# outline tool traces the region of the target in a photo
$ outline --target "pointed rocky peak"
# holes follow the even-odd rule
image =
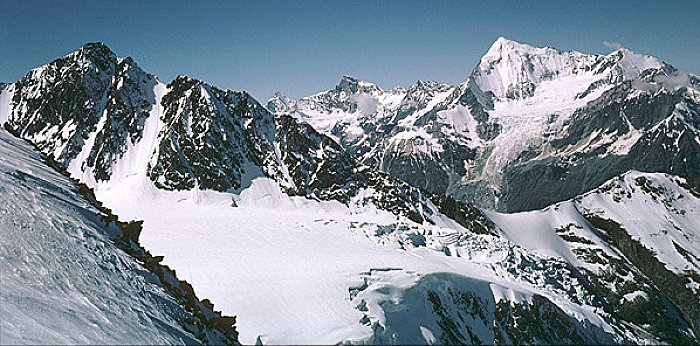
[[[408,102],[412,104],[414,102],[423,103],[427,103],[435,96],[439,93],[445,92],[453,88],[450,85],[433,81],[425,81],[419,80],[413,84],[406,90],[404,98],[404,102]]]
[[[279,91],[276,91],[273,96],[268,99],[267,105],[267,109],[271,112],[276,114],[287,113],[291,112],[294,109],[295,101],[290,99],[290,98],[283,94]]]
[[[586,74],[590,76],[597,75],[612,83],[636,79],[646,70],[663,70],[662,72],[672,73],[674,69],[657,58],[646,55],[638,54],[624,48],[619,49],[607,55],[586,54],[575,51],[566,51],[548,47],[538,48],[502,37],[499,37],[482,58],[472,73],[470,77],[474,82],[486,94],[491,91],[497,99],[523,99],[532,96],[541,83],[567,76]],[[587,89],[588,85],[581,84],[580,87]]]
[[[230,188],[236,189],[240,188],[244,173],[251,167],[250,162],[260,167],[274,151],[271,144],[274,137],[274,116],[247,93],[220,89],[188,76],[178,76],[168,85],[168,89],[161,102],[163,127],[157,138],[157,151],[151,159],[148,174],[157,187],[166,189],[187,190],[195,188],[225,191]]]
[[[342,76],[336,87],[336,89],[344,89],[352,87],[357,87],[357,86],[361,81],[358,79],[354,77],[346,75]]]
[[[177,75],[168,85],[168,87],[179,86],[189,86],[200,85],[204,83],[200,80],[186,75]]]
[[[352,76],[347,75],[343,75],[339,83],[358,83],[362,81]]]
[[[80,48],[78,52],[81,54],[88,56],[116,57],[116,55],[107,45],[102,42],[91,42],[87,43]]]
[[[198,96],[203,96],[206,103],[212,103],[212,98],[223,100],[224,99],[229,100],[223,103],[232,102],[246,102],[258,104],[258,102],[246,91],[236,91],[220,88],[196,78],[185,75],[179,75],[167,85],[169,91],[168,94],[174,94],[182,96],[186,96],[193,92]]]
[[[433,92],[440,92],[445,91],[451,88],[451,86],[447,84],[434,81],[427,81],[419,80],[410,86],[406,91],[409,94],[416,92],[424,91]]]
[[[102,42],[86,44],[76,51],[33,70],[15,84],[14,106],[8,117],[8,126],[23,138],[31,141],[43,152],[65,166],[72,175],[81,176],[90,170],[94,175],[89,179],[106,180],[111,176],[113,163],[132,145],[142,138],[144,125],[156,100],[153,90],[157,82],[155,77],[140,69],[131,58],[118,58],[114,52]]]
[[[99,70],[104,71],[111,72],[117,61],[117,56],[108,46],[101,42],[95,42],[91,43],[87,43],[77,50],[63,57],[57,59],[48,64],[38,68],[37,70],[41,71],[47,68],[54,68],[63,69],[70,66],[77,68],[90,68],[89,66],[94,64]]]
[[[275,92],[271,98],[284,99],[290,99],[280,91],[275,91]]]
[[[489,58],[497,58],[501,57],[509,52],[514,50],[523,51],[529,51],[537,49],[537,48],[506,38],[502,36],[496,39],[482,59],[482,61]]]
[[[502,37],[499,37],[482,58],[470,76],[484,94],[492,92],[496,99],[523,99],[532,96],[538,85],[542,82],[556,79],[562,76],[574,75],[583,72],[589,71],[604,58],[598,55],[589,55],[574,51],[564,51],[549,47],[538,48]]]
[[[350,76],[343,76],[335,87],[332,89],[299,99],[295,103],[299,111],[304,112],[307,110],[312,110],[329,113],[339,110],[345,112],[355,112],[358,108],[358,103],[369,104],[376,104],[378,99],[386,96],[386,93],[376,84],[360,80]],[[365,109],[377,108],[374,105]]]
[[[334,90],[339,93],[344,92],[348,94],[367,93],[379,93],[383,92],[381,88],[375,84],[369,82],[363,81],[353,77],[347,75],[342,77],[338,84],[336,86]]]
[[[494,42],[489,49],[480,60],[480,65],[488,65],[500,62],[511,62],[516,61],[515,57],[520,56],[549,56],[566,54],[571,52],[562,51],[558,49],[550,47],[536,47],[503,37],[498,37]]]
[[[64,56],[56,59],[49,63],[33,69],[26,75],[24,79],[36,79],[41,78],[50,70],[52,74],[59,73],[64,74],[70,71],[81,70],[89,71],[92,74],[103,72],[113,73],[113,69],[117,61],[117,57],[111,49],[102,43],[99,42],[95,43],[87,43],[79,49]],[[96,67],[98,71],[94,71]]]
[[[222,89],[195,78],[184,75],[179,75],[167,85],[167,91],[162,100],[162,104],[165,108],[164,114],[167,118],[178,117],[184,114],[187,117],[191,116],[199,118],[206,122],[237,117],[245,118],[254,117],[263,117],[269,120],[273,118],[267,108],[261,104],[251,95],[245,91],[237,91]]]
[[[167,93],[164,95],[161,104],[167,109],[173,108],[174,109],[180,108],[182,102],[202,102],[207,103],[207,98],[202,94],[206,93],[203,87],[204,83],[200,80],[184,75],[179,75],[168,84],[167,85]],[[164,116],[169,115],[179,114],[179,112],[172,113],[164,112]]]
[[[572,54],[577,55],[582,55],[581,53],[573,51],[564,51],[550,47],[536,47],[516,41],[504,37],[500,37],[494,41],[489,49],[480,60],[480,66],[492,65],[496,63],[515,63],[521,60],[526,60],[530,57],[537,56],[541,56],[546,57],[568,55]],[[516,59],[521,56],[524,59]]]
[[[286,104],[293,101],[291,99],[280,91],[276,91],[268,100],[268,102],[280,102]]]
[[[59,72],[64,75],[69,74],[73,71],[85,75],[102,75],[102,77],[96,76],[94,77],[103,78],[117,77],[115,79],[132,79],[134,83],[149,84],[156,80],[156,77],[140,68],[133,58],[129,56],[123,58],[119,57],[105,44],[101,42],[92,42],[84,45],[79,49],[46,65],[40,67],[34,70],[35,77],[39,76],[47,70],[53,70]],[[117,83],[116,87],[120,88],[123,84]]]

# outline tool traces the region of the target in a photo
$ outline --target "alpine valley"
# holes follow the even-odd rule
[[[225,90],[183,75],[166,84],[140,68],[131,57],[119,58],[103,43],[89,43],[75,52],[33,70],[14,83],[0,83],[0,245],[0,343],[409,344],[523,344],[700,343],[700,78],[655,58],[621,49],[604,56],[534,47],[499,37],[459,86],[427,81],[387,91],[375,84],[346,76],[332,89],[293,101],[279,92],[263,104],[245,92]]]

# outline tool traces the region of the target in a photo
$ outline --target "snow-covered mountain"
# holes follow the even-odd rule
[[[63,209],[70,210],[70,222],[87,224],[102,234],[117,231],[116,250],[135,271],[106,268],[110,275],[141,275],[140,265],[163,275],[162,261],[193,286],[178,284],[173,272],[157,286],[175,292],[173,311],[194,311],[202,326],[231,332],[231,319],[210,316],[210,302],[183,300],[176,293],[207,298],[226,315],[235,316],[242,343],[298,344],[309,343],[695,343],[700,335],[700,259],[700,195],[696,178],[698,113],[697,78],[653,59],[622,50],[604,57],[534,48],[500,38],[466,81],[458,86],[420,81],[406,89],[383,90],[376,85],[344,76],[336,88],[296,101],[277,94],[264,107],[245,92],[224,90],[184,75],[166,84],[139,68],[132,58],[119,58],[102,43],[87,44],[78,51],[31,71],[23,79],[0,87],[0,122],[10,134],[28,141],[55,168],[82,183],[83,198],[73,193],[70,181],[60,177],[62,192],[34,201],[46,204],[46,222],[54,224],[53,232],[72,228],[60,223]],[[27,156],[36,161],[23,179],[9,179],[2,184],[27,195],[47,192],[46,184],[25,185],[31,175],[52,174],[29,147],[1,130],[7,155]],[[12,276],[10,256],[2,261],[3,282],[14,289],[0,292],[4,309],[21,309],[10,299],[23,285],[24,276]],[[458,199],[508,207],[527,200],[528,209],[551,200],[559,202],[541,210],[510,214],[477,208]],[[195,334],[181,323],[174,329],[156,324],[150,332],[171,344],[181,327],[201,341],[218,342],[200,329]],[[566,168],[567,180],[587,172],[582,181],[560,183],[558,175],[544,174],[544,181],[519,182],[538,173],[539,165],[548,169]],[[17,218],[8,212],[0,218],[3,239],[14,239]],[[80,202],[102,214],[108,226],[81,219]],[[3,160],[2,170],[9,178],[23,167],[22,160]],[[35,247],[9,241],[8,253],[38,253]],[[686,176],[628,171],[641,165]],[[79,297],[86,288],[68,280],[64,290]],[[27,263],[27,271],[40,272],[46,261]],[[33,319],[28,313],[11,320],[14,327]],[[150,313],[171,322],[158,304]],[[42,227],[29,225],[24,232],[41,236]],[[47,323],[46,333],[60,333],[62,327]],[[73,310],[79,299],[64,301]],[[105,306],[106,315],[120,307]],[[78,255],[95,259],[94,251]],[[40,289],[28,295],[47,295]]]
[[[364,163],[433,193],[450,195],[459,200],[505,211],[532,210],[581,194],[628,170],[672,172],[683,176],[700,176],[700,154],[697,147],[700,142],[700,78],[681,71],[657,59],[621,49],[607,55],[591,55],[552,48],[536,48],[500,37],[482,58],[465,82],[455,86],[431,82],[418,82],[406,90],[396,89],[387,93],[370,83],[354,80],[356,85],[373,85],[370,91],[360,88],[342,88],[351,78],[345,76],[337,88],[295,101],[277,95],[268,102],[268,108],[279,113],[291,114],[335,139]]]
[[[358,188],[373,186],[378,193],[366,198],[380,200],[384,197],[405,200],[402,204],[393,199],[389,208],[415,214],[414,218],[423,218],[412,204],[417,195],[406,184],[392,180],[383,174],[362,168],[333,140],[316,132],[313,128],[290,117],[276,117],[245,92],[225,91],[192,78],[181,76],[166,85],[139,68],[131,58],[120,59],[102,43],[90,43],[78,51],[32,71],[19,81],[5,88],[2,94],[5,127],[14,134],[33,143],[40,151],[66,168],[70,176],[100,190],[108,190],[123,184],[152,184],[156,188],[170,190],[209,189],[217,191],[238,190],[250,184],[252,178],[265,176],[274,179],[289,193],[324,199],[346,200],[356,194]]]

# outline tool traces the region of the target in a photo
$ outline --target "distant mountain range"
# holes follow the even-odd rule
[[[608,55],[589,55],[573,51],[561,51],[554,48],[536,48],[500,37],[495,42],[464,82],[455,86],[434,82],[419,81],[408,88],[384,91],[375,84],[344,76],[334,89],[297,100],[291,100],[278,93],[268,101],[268,108],[280,114],[291,114],[333,138],[363,163],[431,192],[449,195],[459,200],[509,212],[538,209],[555,202],[571,198],[631,169],[653,172],[668,172],[685,176],[700,176],[700,152],[696,149],[700,141],[700,79],[655,58],[620,49]]]
[[[3,271],[2,312],[22,311],[23,301],[34,300],[32,311],[41,311],[49,300],[63,300],[48,289],[61,286],[71,298],[53,315],[66,316],[71,328],[31,324],[32,312],[1,321],[0,337],[13,342],[107,342],[97,327],[90,336],[57,337],[86,323],[112,325],[141,342],[246,343],[610,343],[698,343],[700,331],[700,79],[657,59],[622,49],[605,56],[533,47],[499,37],[463,83],[454,86],[428,80],[385,92],[378,85],[346,76],[330,90],[293,101],[278,92],[263,105],[245,92],[224,90],[183,75],[166,84],[140,68],[132,58],[119,58],[103,43],[89,43],[73,53],[35,69],[15,83],[0,84],[0,122],[3,126],[0,190],[11,194],[12,212],[0,214]],[[85,288],[51,275],[38,275],[50,264],[28,258],[55,246],[66,247],[61,258],[126,258],[127,266],[101,266],[116,288],[131,293],[126,267],[143,277],[157,276],[145,290],[161,291],[168,304],[152,303],[153,312],[95,317],[95,311],[142,311],[149,297],[108,306],[109,297],[96,301]],[[76,227],[97,235],[99,246],[83,249],[65,237]],[[226,315],[238,315],[234,332],[231,319],[214,312],[209,301],[192,300],[194,295],[209,298]],[[44,203],[46,223],[32,223],[38,201]],[[34,245],[16,242],[18,219]],[[25,291],[27,274],[48,288]],[[134,237],[128,225],[117,218],[142,221]],[[137,315],[150,322],[143,328],[127,321]],[[177,284],[175,271],[193,285]],[[58,271],[79,273],[67,263]],[[157,265],[161,261],[174,269],[172,273]],[[76,206],[82,197],[88,207]],[[38,328],[45,333],[29,337]]]

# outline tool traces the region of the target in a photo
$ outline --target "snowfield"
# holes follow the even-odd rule
[[[254,178],[248,187],[237,193],[221,193],[208,191],[168,192],[155,189],[146,181],[136,182],[136,177],[120,186],[97,186],[96,196],[123,218],[145,220],[140,242],[155,254],[165,255],[165,262],[192,284],[198,296],[210,298],[224,313],[238,315],[237,325],[242,343],[290,344],[386,341],[372,332],[377,325],[387,330],[400,330],[398,341],[408,343],[427,343],[441,330],[436,326],[406,326],[386,313],[417,304],[404,302],[404,294],[424,279],[431,283],[439,273],[451,273],[461,279],[491,288],[488,299],[516,303],[528,302],[535,293],[547,297],[569,314],[610,333],[620,332],[600,316],[601,311],[592,305],[572,303],[577,299],[586,299],[586,293],[578,290],[578,297],[570,297],[563,291],[542,285],[544,278],[524,273],[510,274],[505,263],[513,260],[509,252],[516,251],[531,259],[546,259],[596,270],[599,266],[580,262],[572,251],[571,245],[557,235],[556,228],[571,223],[588,225],[571,201],[554,210],[516,214],[487,213],[503,231],[504,238],[473,234],[446,218],[438,225],[419,224],[354,200],[349,207],[337,202],[318,201],[284,195],[274,181],[264,178]],[[620,257],[597,237],[589,226],[578,233],[612,256]],[[689,203],[697,205],[697,199],[688,199]]]
[[[141,198],[137,190],[132,190],[125,199],[124,188],[110,188],[120,192],[114,197],[98,188],[96,195],[118,214],[128,219],[145,219],[141,243],[156,254],[165,255],[165,261],[194,286],[197,294],[211,299],[223,312],[237,314],[241,343],[254,343],[258,337],[265,343],[278,344],[335,343],[347,340],[361,341],[370,337],[373,331],[359,322],[364,315],[351,302],[349,288],[362,285],[361,274],[372,269],[394,268],[422,273],[453,271],[497,281],[497,277],[482,272],[477,265],[460,260],[453,260],[442,253],[426,249],[411,251],[402,250],[398,243],[376,237],[378,227],[395,228],[398,222],[405,223],[411,221],[397,219],[395,215],[370,206],[349,208],[337,202],[319,202],[283,194],[275,182],[265,178],[252,180],[252,185],[238,194],[217,193],[208,191],[186,192],[159,192],[150,199]],[[409,281],[418,280],[414,273]]]

